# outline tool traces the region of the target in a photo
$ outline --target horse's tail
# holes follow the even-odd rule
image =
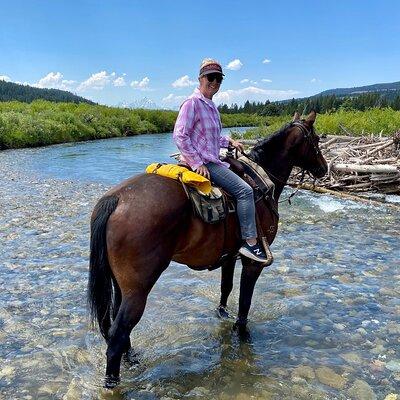
[[[115,210],[118,204],[118,197],[116,195],[103,197],[96,205],[91,223],[90,252],[89,277],[88,286],[88,303],[92,322],[97,320],[101,334],[108,341],[108,334],[111,324],[111,316],[115,294],[120,294],[120,290],[113,276],[108,260],[106,238],[106,232],[107,222],[110,216]]]

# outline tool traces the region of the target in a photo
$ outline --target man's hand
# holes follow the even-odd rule
[[[244,145],[238,141],[232,140],[234,139],[229,138],[229,141],[230,145],[237,149],[241,152],[245,151],[244,150]]]
[[[210,174],[208,168],[204,165],[202,165],[195,169],[195,172],[210,180]]]

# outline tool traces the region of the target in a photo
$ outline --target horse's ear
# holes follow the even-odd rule
[[[311,111],[309,115],[307,117],[305,121],[309,126],[310,124],[310,126],[314,124],[316,117],[316,113],[313,109],[313,111]]]
[[[293,117],[293,121],[292,119],[293,122],[300,120],[300,114],[296,111]]]

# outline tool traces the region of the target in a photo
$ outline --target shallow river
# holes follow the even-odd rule
[[[384,399],[391,394],[400,396],[400,325],[399,212],[380,207],[368,206],[303,192],[296,197],[292,205],[282,204],[280,230],[272,248],[275,258],[274,264],[263,272],[257,284],[250,316],[251,340],[242,344],[231,330],[232,322],[218,320],[214,311],[219,299],[219,271],[196,272],[172,262],[151,293],[144,316],[131,335],[133,347],[139,354],[140,365],[130,368],[123,363],[121,386],[110,393],[101,388],[105,364],[105,345],[99,334],[89,327],[85,301],[88,265],[89,217],[95,203],[105,190],[124,178],[142,171],[151,162],[169,160],[169,155],[175,151],[170,135],[144,135],[135,137],[2,152],[0,158],[0,399],[371,399]],[[237,311],[240,267],[238,262],[234,290],[228,303],[233,312]]]

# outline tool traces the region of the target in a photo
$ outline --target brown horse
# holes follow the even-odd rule
[[[201,270],[217,265],[222,255],[226,256],[222,264],[221,295],[219,310],[220,317],[227,316],[226,307],[228,297],[232,289],[234,269],[237,253],[241,243],[237,217],[231,213],[225,221],[212,225],[204,223],[194,215],[186,195],[179,182],[154,174],[141,174],[123,182],[106,193],[98,202],[93,212],[91,223],[90,266],[88,290],[88,298],[93,320],[97,319],[100,330],[108,344],[107,353],[106,386],[113,387],[118,383],[122,355],[130,350],[130,333],[142,317],[149,292],[172,260],[187,265],[192,269]],[[319,137],[315,134],[313,126],[316,115],[313,111],[306,119],[300,120],[297,112],[292,122],[270,137],[258,143],[252,150],[249,157],[269,173],[275,185],[274,203],[277,209],[278,200],[294,165],[310,172],[316,177],[322,177],[327,171],[327,164],[318,147]],[[246,258],[242,258],[243,267],[241,276],[238,318],[236,324],[240,331],[245,329],[255,284],[263,269],[261,265]],[[257,206],[260,223],[269,243],[273,241],[277,231],[278,215],[262,201]]]

